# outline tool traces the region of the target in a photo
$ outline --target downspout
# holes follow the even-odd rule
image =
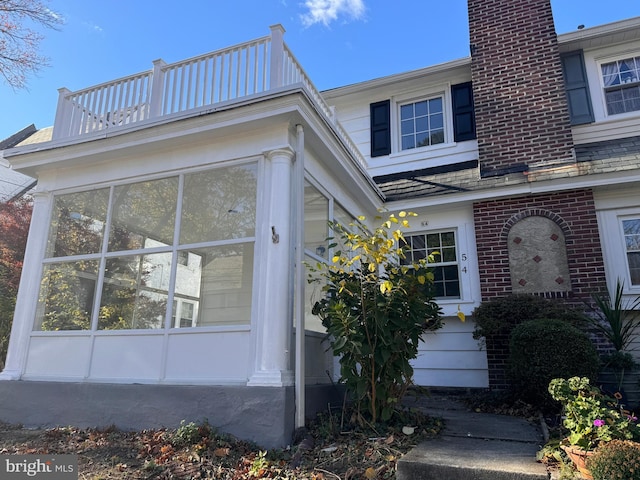
[[[298,124],[296,128],[296,159],[294,175],[295,183],[294,193],[295,211],[295,273],[294,315],[295,323],[295,400],[296,404],[295,427],[300,428],[305,426],[305,332],[304,305],[305,279],[304,256],[304,133],[302,125]]]

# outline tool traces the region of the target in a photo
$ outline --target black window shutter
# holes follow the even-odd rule
[[[471,82],[467,82],[451,86],[454,130],[454,139],[456,142],[476,139],[474,106],[473,101],[473,92]]]
[[[391,153],[391,149],[390,100],[385,100],[380,102],[374,103],[370,105],[370,123],[371,157],[383,156]]]
[[[561,54],[561,58],[571,122],[572,125],[584,124],[593,122],[594,118],[588,85],[582,50]]]

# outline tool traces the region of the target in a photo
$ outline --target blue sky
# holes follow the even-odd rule
[[[41,50],[50,60],[50,65],[29,81],[28,90],[15,91],[0,82],[0,140],[32,123],[42,128],[53,124],[59,87],[66,87],[73,91],[121,77],[151,69],[153,59],[161,58],[170,63],[269,34],[269,25],[280,23],[286,28],[285,41],[317,87],[322,90],[427,66],[468,56],[467,0],[289,0],[49,0],[49,6],[63,16],[65,24],[57,31],[46,31]],[[558,33],[573,31],[579,25],[594,26],[640,15],[640,0],[551,0]]]

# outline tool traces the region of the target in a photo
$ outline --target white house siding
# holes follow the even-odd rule
[[[410,219],[410,228],[406,234],[454,230],[456,234],[456,244],[461,286],[461,298],[449,299],[437,299],[445,320],[443,328],[433,333],[425,334],[419,350],[419,356],[413,363],[416,384],[424,386],[483,388],[488,387],[488,369],[486,351],[480,349],[478,342],[473,337],[474,323],[471,315],[474,309],[480,302],[480,290],[475,238],[471,205],[406,208],[419,215]],[[463,323],[457,316],[458,311],[465,313],[466,319]],[[394,209],[401,208],[401,204],[393,204]]]
[[[600,235],[604,257],[607,285],[610,292],[614,291],[618,279],[625,281],[625,303],[633,302],[640,297],[640,286],[632,286],[629,282],[624,240],[621,233],[620,219],[627,217],[640,218],[640,193],[635,187],[623,188],[619,186],[615,188],[601,187],[594,192]],[[629,349],[639,362],[640,360],[640,328],[635,330],[638,335]]]
[[[425,386],[450,387],[484,388],[488,387],[488,370],[486,351],[480,349],[478,343],[472,336],[474,325],[473,320],[468,320],[464,323],[455,318],[447,319],[443,328],[435,332],[425,334],[420,345],[418,358],[413,362],[415,384]]]
[[[336,116],[367,161],[369,174],[375,176],[420,169],[477,159],[477,141],[470,141],[457,144],[453,141],[450,89],[452,85],[470,81],[470,66],[464,61],[456,61],[451,63],[360,84],[361,88],[356,90],[355,86],[346,87],[325,92],[328,103],[336,107]],[[394,125],[399,122],[397,112],[397,103],[422,98],[440,93],[444,94],[445,104],[445,127],[448,140],[443,144],[418,152],[414,150],[398,151],[399,135]],[[391,99],[392,151],[390,155],[371,158],[370,153],[370,104]]]

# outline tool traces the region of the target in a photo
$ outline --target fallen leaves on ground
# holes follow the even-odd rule
[[[78,454],[79,479],[155,479],[159,480],[180,479],[219,479],[240,480],[262,478],[323,480],[394,479],[398,459],[420,441],[437,434],[442,426],[439,420],[421,415],[413,435],[403,435],[401,425],[372,431],[353,428],[343,432],[335,422],[317,421],[301,434],[297,444],[287,449],[265,451],[253,444],[218,432],[207,424],[184,424],[177,429],[162,429],[127,432],[112,427],[104,429],[85,429],[73,427],[64,427],[45,430],[30,430],[0,423],[0,454]]]

